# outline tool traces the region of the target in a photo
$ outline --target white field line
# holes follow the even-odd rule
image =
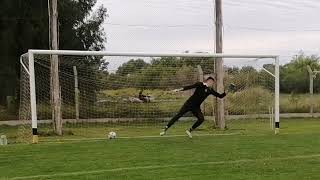
[[[105,169],[89,171],[81,171],[69,172],[52,174],[48,174],[29,176],[22,176],[18,177],[8,178],[6,179],[15,180],[27,179],[44,178],[60,177],[71,176],[75,176],[92,174],[96,174],[108,172],[126,171],[130,170],[134,170],[155,169],[162,168],[183,167],[189,166],[208,165],[213,165],[228,164],[247,163],[256,162],[273,161],[290,160],[301,159],[320,158],[320,154],[312,154],[308,155],[303,155],[284,157],[271,158],[253,159],[247,159],[220,161],[213,161],[193,163],[181,164],[156,165],[144,166],[140,166],[128,167],[109,169]]]
[[[117,137],[117,139],[139,139],[156,138],[166,138],[183,137],[189,137],[185,134],[181,134],[179,135],[171,135],[159,136],[161,135],[155,136],[138,136],[126,137],[128,136],[121,137]],[[108,140],[107,137],[105,138],[81,138],[67,139],[49,140],[42,140],[39,142],[43,142],[56,143],[54,142],[60,143],[64,141],[93,141]],[[194,137],[211,136],[225,136],[238,135],[242,133],[225,133],[223,134],[193,134]]]

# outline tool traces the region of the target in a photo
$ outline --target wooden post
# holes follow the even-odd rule
[[[309,86],[310,98],[309,96],[310,100],[310,113],[312,117],[313,115],[314,108],[314,104],[313,101],[314,103],[313,97],[314,99],[313,94],[313,85],[314,73],[309,65],[307,65],[307,69],[309,74]]]
[[[59,60],[57,55],[52,55],[51,57],[50,55],[51,65],[51,84],[50,82],[51,87],[51,91],[52,111],[52,118],[54,125],[54,130],[56,134],[61,135],[62,135],[62,126],[61,105],[61,97],[60,93],[59,74]],[[49,21],[49,40],[50,44],[49,45],[51,50],[57,50],[58,48],[58,17],[57,4],[57,0],[50,0],[48,1]]]
[[[76,66],[73,66],[74,75],[75,87],[75,105],[76,119],[78,122],[79,118],[79,95],[78,80],[78,75]]]
[[[222,10],[222,1],[220,0],[215,0],[215,14],[216,20],[215,18],[216,32],[216,53],[222,53],[223,51],[223,41],[222,37],[223,31]],[[216,89],[218,93],[220,93],[224,92],[224,87],[223,83],[224,75],[223,62],[223,58],[216,58],[215,72],[216,74]],[[220,129],[225,129],[226,125],[225,124],[224,103],[224,100],[222,99],[217,98],[216,103],[216,120],[217,124]]]
[[[313,84],[314,80],[313,75],[312,75],[309,77],[310,81],[310,90],[309,88],[310,92],[310,99],[311,101],[310,112],[313,117],[314,107],[314,98],[313,94],[315,93],[313,91],[314,87],[313,89],[314,84],[313,86],[314,82]]]

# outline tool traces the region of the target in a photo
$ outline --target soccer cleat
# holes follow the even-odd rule
[[[186,132],[190,139],[191,137],[192,139],[192,132],[191,134],[190,130],[186,130]]]
[[[166,130],[164,129],[161,133],[160,131],[160,136],[164,136],[166,134]]]

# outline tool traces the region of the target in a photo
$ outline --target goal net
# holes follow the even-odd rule
[[[57,56],[59,67],[58,66],[59,83],[58,92],[60,97],[58,103],[61,107],[60,119],[62,134],[61,138],[71,139],[92,138],[106,138],[109,131],[116,131],[119,137],[146,136],[157,136],[161,128],[176,114],[183,104],[192,94],[194,90],[190,90],[174,93],[171,90],[193,84],[210,76],[215,77],[215,66],[216,58],[224,57],[224,89],[229,92],[224,101],[224,109],[226,125],[229,130],[236,129],[247,121],[256,121],[257,126],[262,129],[269,129],[274,127],[273,122],[276,116],[276,60],[275,56],[196,54],[152,54],[134,53],[130,54],[120,53],[114,54],[105,52],[65,51],[48,51],[34,50],[21,57],[20,112],[20,120],[21,124],[18,137],[23,141],[31,141],[32,129],[43,139],[49,139],[55,135],[57,120],[54,116],[54,102],[52,73],[52,53]],[[210,95],[201,106],[206,121],[204,125],[199,128],[206,129],[206,133],[218,123],[216,116],[216,98]],[[195,119],[192,115],[188,113],[181,118],[178,126],[182,128],[190,127]],[[172,128],[175,133],[179,135],[179,129]],[[31,98],[33,93],[36,98]]]

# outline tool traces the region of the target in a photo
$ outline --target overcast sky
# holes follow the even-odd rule
[[[111,51],[140,52],[182,52],[187,50],[191,52],[213,52],[214,48],[214,0],[98,0],[98,5],[103,4],[108,10],[109,18],[107,18],[103,26],[107,36],[106,50]],[[320,54],[320,0],[274,0],[222,0],[223,4],[224,38],[224,53],[247,53],[270,54],[281,54],[282,64],[301,50],[308,54]]]

